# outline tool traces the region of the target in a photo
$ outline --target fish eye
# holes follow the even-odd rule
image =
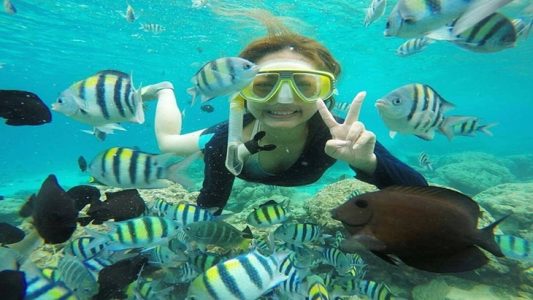
[[[404,24],[405,23],[410,25],[415,23],[415,20],[412,18],[405,18],[404,20]]]
[[[402,103],[402,102],[401,98],[397,97],[393,99],[392,98],[392,102],[394,105],[398,105]]]
[[[251,68],[252,66],[249,64],[245,64],[244,67],[245,70],[247,70]]]
[[[368,202],[365,200],[360,199],[356,201],[355,202],[354,204],[358,207],[361,208],[366,208],[368,206]]]

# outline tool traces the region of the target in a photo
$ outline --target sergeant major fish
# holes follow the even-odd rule
[[[426,152],[421,152],[418,158],[419,164],[422,167],[430,171],[433,171],[433,167],[429,157]]]
[[[391,12],[386,25],[385,36],[396,36],[406,38],[416,38],[437,30],[457,19],[456,23],[453,29],[453,35],[458,35],[483,19],[493,13],[501,7],[511,2],[513,0],[417,0],[399,0]]]
[[[398,47],[396,51],[397,56],[402,56],[402,57],[411,55],[420,52],[426,48],[429,44],[433,43],[433,40],[429,38],[425,37],[419,37],[421,38],[416,38],[410,39],[405,42]]]
[[[493,133],[489,129],[499,124],[497,123],[481,124],[479,117],[460,117],[456,116],[455,115],[456,119],[445,119],[441,127],[442,133],[450,140],[452,140],[454,136],[470,136],[472,137],[476,135],[476,132],[482,132],[489,136],[493,136]],[[460,121],[457,121],[457,118],[460,118]]]
[[[132,149],[120,147],[113,147],[98,154],[88,165],[88,172],[99,182],[109,186],[125,188],[164,188],[169,186],[173,182],[181,183],[186,186],[190,186],[190,182],[183,176],[178,173],[189,165],[199,154],[194,154],[183,160],[179,161],[179,157],[171,153],[163,154],[152,154]]]
[[[273,255],[269,257],[265,257],[256,251],[255,251],[235,257],[217,264],[209,269],[204,273],[195,278],[191,283],[187,295],[189,300],[228,299],[233,299],[248,300],[257,299],[268,291],[287,279],[287,276],[278,271],[279,264],[287,254],[283,253]]]
[[[493,13],[457,36],[457,38],[452,40],[451,42],[465,49],[476,52],[488,53],[497,52],[509,48],[514,47],[518,37],[518,33],[512,21],[502,14],[497,13]],[[455,26],[453,22],[451,26]]]
[[[533,262],[533,248],[528,240],[516,236],[510,235],[495,235],[495,241],[499,246],[505,257],[521,261],[529,262]]]
[[[113,130],[126,130],[116,123],[121,122],[132,122],[142,124],[145,119],[140,89],[135,89],[130,76],[122,72],[113,70],[104,70],[97,73],[83,80],[77,82],[61,93],[56,103],[52,104],[52,109],[80,122],[94,126],[93,132],[84,131],[93,134],[100,140],[104,140],[107,134],[113,133]]]
[[[454,105],[442,98],[434,89],[427,85],[418,83],[403,86],[392,91],[380,99],[376,101],[376,107],[383,121],[390,131],[390,135],[393,139],[396,133],[413,134],[425,140],[431,140],[434,138],[435,130],[446,131],[450,130],[447,128],[467,119],[468,117],[445,117],[444,115],[448,110],[452,109]],[[449,119],[443,127],[445,118]]]
[[[240,90],[246,86],[254,77],[257,74],[259,67],[253,63],[240,57],[224,57],[209,62],[202,67],[192,78],[193,87],[189,88],[187,91],[192,97],[191,103],[194,105],[196,97],[200,97],[202,102],[208,101],[216,97],[226,95]]]
[[[261,205],[250,213],[247,218],[247,223],[255,227],[267,227],[285,222],[289,218],[285,208],[288,203],[280,204],[273,200],[269,200]]]
[[[371,0],[370,6],[368,7],[366,11],[364,23],[365,27],[367,27],[372,23],[383,15],[386,7],[386,0]]]

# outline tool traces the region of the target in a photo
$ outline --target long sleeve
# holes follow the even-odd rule
[[[355,169],[357,174],[356,178],[363,181],[374,185],[381,189],[394,185],[426,186],[429,185],[422,175],[395,157],[382,145],[377,141],[374,152],[376,154],[377,164],[374,174],[369,175]]]

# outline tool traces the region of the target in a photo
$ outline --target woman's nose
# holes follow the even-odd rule
[[[280,88],[280,89],[277,94],[277,98],[276,98],[278,103],[289,104],[293,103],[294,101],[294,97],[291,86],[286,82],[284,82]]]

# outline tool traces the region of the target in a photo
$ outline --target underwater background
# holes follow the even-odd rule
[[[362,109],[361,120],[393,154],[423,173],[430,182],[456,188],[473,197],[499,185],[512,184],[492,194],[503,199],[521,197],[523,206],[511,204],[522,220],[507,225],[509,232],[532,240],[533,215],[530,202],[533,189],[533,133],[531,129],[533,102],[533,37],[519,40],[516,47],[489,54],[471,52],[445,42],[434,43],[421,52],[407,57],[399,57],[394,53],[404,39],[383,37],[383,32],[387,16],[395,1],[390,1],[385,15],[367,28],[362,25],[368,1],[335,0],[331,1],[223,1],[227,4],[268,9],[275,15],[289,17],[288,24],[293,30],[316,39],[329,48],[342,67],[342,73],[337,84],[337,102],[350,102],[358,91],[365,90],[369,92]],[[228,115],[228,97],[220,97],[209,102],[216,108],[212,113],[201,111],[198,105],[189,108],[190,95],[186,93],[191,78],[204,63],[220,57],[237,56],[241,49],[253,39],[266,33],[262,25],[248,19],[240,20],[215,14],[211,8],[220,1],[193,8],[190,1],[128,1],[135,9],[138,19],[131,24],[124,19],[126,1],[95,0],[91,1],[13,1],[18,13],[11,16],[0,11],[0,88],[31,91],[39,95],[48,106],[55,102],[59,94],[73,83],[102,70],[113,69],[132,74],[135,87],[171,80],[180,108],[188,108],[182,133],[191,132],[226,120]],[[146,122],[142,124],[122,124],[128,130],[115,133],[102,142],[80,130],[91,128],[54,111],[52,123],[41,126],[9,126],[0,124],[0,195],[8,201],[20,201],[37,191],[48,174],[56,174],[61,185],[65,188],[88,183],[88,175],[78,170],[77,159],[81,155],[90,159],[103,150],[114,146],[135,147],[148,152],[158,153],[154,132],[155,101],[146,103]],[[485,123],[499,123],[491,130],[495,136],[488,136],[480,132],[474,137],[457,137],[450,141],[443,135],[437,135],[433,141],[425,141],[414,136],[399,134],[392,140],[374,105],[375,100],[400,86],[414,82],[425,83],[437,90],[442,97],[456,106],[452,114],[479,116]],[[305,201],[327,185],[351,177],[353,172],[342,164],[337,164],[318,182],[310,186],[291,188],[290,197],[297,201]],[[500,11],[510,17],[521,17],[530,0],[517,0]],[[420,167],[417,158],[422,151],[432,159],[435,171],[431,172]],[[202,161],[188,175],[200,186],[202,179]],[[161,24],[166,29],[159,33],[144,31],[140,25],[149,23]],[[525,299],[532,295],[531,280],[516,285],[526,285],[521,294]],[[247,184],[235,185],[228,209],[237,199],[236,190]],[[523,272],[520,268],[511,268],[511,272]],[[2,218],[15,218],[2,213]]]

